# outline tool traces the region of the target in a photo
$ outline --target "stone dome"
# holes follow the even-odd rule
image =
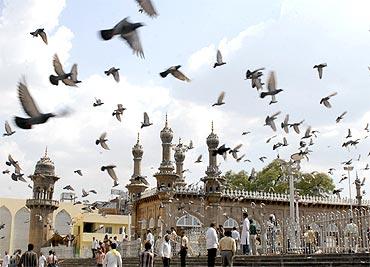
[[[140,158],[142,157],[144,152],[143,153],[143,149],[142,145],[139,144],[139,135],[138,133],[137,142],[134,146],[133,145],[132,152],[133,156],[136,158]]]
[[[207,146],[212,149],[216,149],[217,148],[219,144],[219,140],[217,135],[214,133],[213,128],[213,121],[212,123],[212,131],[208,137],[207,138],[206,143],[207,141]]]
[[[166,114],[166,118],[165,127],[161,130],[160,135],[160,137],[162,141],[162,143],[171,143],[173,138],[173,133],[172,129],[168,127],[167,116]]]
[[[54,164],[47,155],[47,152],[45,152],[45,155],[38,161],[36,165],[34,174],[40,174],[44,175],[55,176],[55,168]]]
[[[183,162],[185,159],[185,152],[184,150],[180,148],[181,149],[176,149],[174,155],[176,162]]]

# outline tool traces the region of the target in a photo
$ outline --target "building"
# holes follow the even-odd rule
[[[134,158],[134,171],[130,183],[126,186],[129,192],[130,204],[132,219],[132,227],[131,232],[145,237],[146,230],[151,229],[155,236],[162,236],[171,227],[188,230],[192,239],[203,236],[204,231],[212,221],[229,229],[235,227],[239,228],[243,219],[242,211],[247,210],[249,217],[255,219],[260,236],[267,236],[269,218],[272,213],[277,218],[278,237],[284,238],[290,234],[297,235],[298,229],[293,229],[290,218],[292,212],[294,213],[294,221],[301,222],[302,234],[308,223],[316,231],[326,232],[323,242],[330,243],[335,233],[339,233],[348,221],[343,220],[340,224],[328,217],[328,222],[315,224],[314,219],[305,221],[308,218],[313,218],[318,214],[330,216],[336,212],[348,211],[352,205],[357,208],[369,206],[370,202],[366,200],[361,201],[362,197],[358,195],[357,200],[343,199],[332,197],[327,198],[302,196],[293,200],[294,204],[291,212],[290,194],[280,194],[261,192],[250,192],[239,190],[230,190],[225,185],[225,181],[218,167],[216,151],[219,145],[219,139],[212,126],[211,132],[206,139],[209,153],[209,163],[204,176],[201,180],[205,186],[188,186],[183,176],[183,164],[188,147],[179,142],[175,147],[172,143],[173,131],[169,126],[166,118],[165,126],[160,133],[162,144],[162,160],[158,169],[159,171],[153,175],[157,182],[157,186],[149,190],[147,181],[142,174],[140,165],[144,151],[138,140],[132,150]],[[292,246],[292,237],[289,242],[280,241],[282,247]],[[370,219],[361,218],[361,222],[368,227]],[[267,247],[267,237],[261,241],[261,246]],[[175,151],[173,159],[170,152],[173,146]],[[202,241],[194,239],[194,244]]]
[[[56,236],[71,242],[64,242],[64,246],[72,245],[74,254],[78,256],[87,257],[91,257],[91,244],[93,235],[99,240],[103,240],[105,233],[110,237],[118,236],[118,240],[122,240],[125,234],[130,234],[130,216],[110,214],[110,210],[116,211],[116,203],[109,203],[104,210],[105,214],[101,214],[96,211],[89,212],[83,209],[86,206],[82,204],[74,204],[74,193],[62,193],[60,202],[53,199],[54,183],[60,178],[55,175],[55,169],[54,164],[46,154],[37,162],[34,174],[30,176],[34,183],[32,199],[26,199],[0,198],[0,224],[5,224],[4,228],[0,230],[0,252],[8,251],[12,253],[17,249],[21,249],[25,251],[29,242],[35,244],[35,250],[39,251],[41,247],[48,247]]]

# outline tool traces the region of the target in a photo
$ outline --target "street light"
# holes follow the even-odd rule
[[[350,206],[350,212],[351,216],[350,217],[354,216],[353,215],[352,201],[351,192],[351,186],[350,171],[352,171],[354,167],[350,165],[346,165],[348,166],[344,166],[344,171],[345,169],[348,173],[348,186],[349,190]]]

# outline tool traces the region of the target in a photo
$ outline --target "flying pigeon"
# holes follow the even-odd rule
[[[351,138],[352,137],[351,133],[351,129],[348,129],[348,133],[346,137],[344,138],[348,139],[346,138]]]
[[[170,74],[176,78],[183,81],[190,82],[191,80],[182,73],[179,69],[181,66],[182,65],[178,65],[176,66],[172,66],[166,70],[160,73],[160,75],[163,79],[164,78],[169,74]]]
[[[124,110],[126,110],[126,108],[124,108],[122,104],[117,104],[117,109],[114,110],[112,114],[112,116],[116,116],[117,120],[120,121],[121,121],[121,115],[122,115]]]
[[[224,144],[218,148],[216,149],[218,150],[213,151],[213,156],[216,156],[218,154],[223,156],[225,160],[226,156],[226,152],[230,150],[230,148],[225,147],[225,144]]]
[[[103,72],[107,75],[107,76],[112,75],[114,79],[117,83],[120,81],[119,70],[121,69],[113,67],[112,67],[108,70]]]
[[[278,136],[276,135],[275,135],[271,137],[266,140],[266,143],[268,143],[274,138]]]
[[[336,93],[338,92],[335,92],[325,97],[320,100],[320,104],[323,104],[325,107],[330,108],[332,107],[329,101],[330,98],[338,94]]]
[[[266,117],[264,126],[270,126],[274,132],[275,130],[276,132],[276,126],[274,122],[274,121],[281,112],[279,111],[274,114],[270,116],[268,116]]]
[[[16,173],[12,173],[11,178],[12,180],[17,181],[27,182],[23,176],[25,174]]]
[[[70,185],[65,186],[63,189],[66,190],[74,191],[74,188]]]
[[[369,128],[369,123],[367,123],[365,128],[363,129],[368,132],[370,131]]]
[[[40,36],[43,41],[47,46],[48,43],[47,36],[43,28],[40,28],[34,31],[35,32],[30,32],[30,33],[33,37],[37,37]]]
[[[282,127],[287,134],[289,133],[289,127],[288,129],[289,123],[288,124],[289,118],[289,114],[287,114],[284,120],[285,121],[281,123],[281,129]]]
[[[224,101],[225,94],[226,93],[222,91],[219,96],[216,103],[212,104],[212,106],[219,106],[224,104],[226,103],[222,101]]]
[[[144,58],[144,54],[140,40],[136,29],[145,25],[141,23],[132,23],[128,21],[128,18],[126,18],[122,20],[111,29],[103,30],[100,31],[100,34],[103,40],[108,40],[112,39],[114,35],[119,35],[124,39],[127,41],[128,45],[132,48],[133,52],[134,53],[142,58]]]
[[[118,179],[114,170],[114,168],[117,166],[113,165],[106,165],[108,166],[103,166],[101,167],[101,171],[103,171],[107,170],[108,173],[113,180],[114,180],[116,186],[116,182],[117,184]]]
[[[16,132],[12,130],[8,122],[9,121],[5,121],[5,134],[4,132],[3,136],[9,136],[15,133]]]
[[[1,172],[4,174],[9,174],[10,172],[11,171],[7,169]]]
[[[88,191],[92,193],[94,194],[97,194],[97,191],[93,189],[92,189]]]
[[[195,162],[195,163],[199,163],[202,162],[202,155],[199,155],[196,161]]]
[[[11,166],[13,166],[15,169],[15,173],[18,173],[19,174],[22,169],[20,167],[17,160],[16,162],[9,153],[8,158],[8,162],[7,160],[6,165]]]
[[[239,150],[242,146],[242,144],[240,144],[238,145],[232,149],[229,150],[229,154],[232,154],[233,158],[236,159],[238,158],[237,154],[239,151]]]
[[[40,113],[40,112],[37,106],[29,92],[26,84],[25,81],[20,81],[18,87],[18,96],[22,106],[26,114],[30,116],[30,118],[15,117],[15,122],[17,126],[23,129],[31,129],[33,125],[38,124],[42,124],[46,122],[49,118],[57,116],[53,113]]]
[[[345,180],[349,178],[346,176],[341,176],[343,177],[339,180],[339,184],[340,183]]]
[[[237,158],[236,161],[239,162],[245,157],[245,154],[243,154],[243,155]]]
[[[289,125],[289,127],[293,127],[294,131],[298,134],[300,134],[299,126],[305,121],[303,120],[297,123],[293,123]]]
[[[262,162],[264,162],[265,159],[267,159],[267,157],[263,156],[258,159]]]
[[[73,65],[70,72],[69,73],[65,73],[63,69],[63,67],[57,55],[58,54],[55,54],[53,60],[54,71],[56,72],[57,76],[53,75],[49,75],[49,79],[52,85],[58,85],[60,80],[66,85],[71,86],[77,86],[76,84],[81,82],[77,80],[77,64],[73,64]]]
[[[108,142],[108,139],[106,139],[107,133],[105,132],[103,133],[102,133],[100,137],[95,141],[96,145],[99,145],[100,144],[102,148],[107,149],[105,150],[109,150],[109,148],[106,143],[107,140]]]
[[[222,57],[222,55],[220,51],[221,50],[217,50],[216,63],[215,62],[213,68],[216,68],[217,66],[221,66],[227,63],[223,62]]]
[[[145,112],[144,113],[144,120],[141,124],[141,128],[147,127],[153,124],[154,123],[150,123],[148,114]]]
[[[247,135],[251,133],[250,131],[246,131],[241,134],[243,135]]]
[[[141,8],[139,10],[140,13],[143,13],[143,10],[148,16],[152,17],[154,17],[158,16],[158,15],[151,1],[152,0],[136,0],[136,1],[140,6]]]
[[[102,99],[99,99],[95,98],[95,102],[93,104],[94,107],[100,106],[104,104],[101,100]]]
[[[266,92],[261,92],[260,97],[263,98],[267,96],[267,95],[274,96],[284,90],[280,89],[276,89],[276,86],[275,75],[273,71],[271,71],[268,80],[268,91]],[[272,102],[276,102],[276,100]]]
[[[326,63],[322,63],[317,65],[316,66],[315,64],[313,68],[317,68],[320,80],[321,79],[322,79],[323,68],[328,66],[327,65]]]
[[[338,195],[339,197],[339,193],[341,193],[343,189],[344,188],[340,188],[338,189],[334,189],[332,193]]]
[[[304,135],[301,139],[306,139],[312,137],[311,126],[307,126],[309,127],[307,128]]]
[[[336,118],[336,123],[339,123],[344,117],[347,113],[347,111],[344,111],[341,115]]]
[[[79,170],[75,170],[74,173],[79,174],[77,175],[83,176],[82,172],[79,168]]]
[[[87,197],[89,194],[90,193],[85,191],[87,190],[82,189],[82,197]]]
[[[246,78],[244,79],[255,79],[259,78],[263,75],[262,70],[266,69],[262,67],[252,71],[248,70],[247,70],[246,74]]]
[[[346,165],[347,165],[347,166],[352,164],[352,159],[350,159],[350,160],[342,162],[341,163],[341,164]]]
[[[188,151],[189,150],[194,148],[193,143],[192,139],[191,141],[190,139],[189,145],[187,147]]]

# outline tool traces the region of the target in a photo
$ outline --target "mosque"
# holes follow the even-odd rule
[[[180,142],[175,147],[172,143],[173,132],[169,125],[166,117],[165,127],[159,132],[162,143],[162,160],[157,172],[153,175],[157,182],[157,186],[150,189],[141,171],[141,162],[144,151],[139,139],[132,149],[134,164],[134,171],[129,183],[126,187],[129,191],[131,220],[131,233],[143,237],[149,228],[157,236],[163,236],[164,232],[172,227],[178,230],[191,230],[192,234],[205,229],[212,221],[226,229],[239,228],[243,219],[242,214],[246,209],[250,218],[254,219],[259,232],[263,235],[267,230],[266,223],[270,215],[274,213],[279,229],[279,234],[282,238],[287,235],[290,213],[293,212],[299,222],[307,222],[321,237],[321,242],[335,246],[339,244],[330,240],[337,239],[343,229],[348,222],[349,216],[341,217],[335,214],[346,212],[354,207],[357,211],[360,207],[367,210],[370,202],[362,199],[360,187],[356,187],[357,191],[356,200],[334,197],[321,197],[301,196],[294,199],[293,211],[289,194],[280,194],[261,192],[251,192],[239,190],[232,190],[227,187],[217,164],[217,157],[214,153],[218,148],[220,141],[212,126],[211,132],[206,139],[209,156],[209,163],[202,180],[204,187],[188,186],[183,175],[183,164],[187,147]],[[362,222],[368,226],[370,217]],[[174,159],[171,154],[172,147],[174,147]],[[281,241],[281,246],[287,246],[286,242]],[[322,223],[314,221],[319,219],[323,219]],[[318,215],[322,217],[314,217]]]

